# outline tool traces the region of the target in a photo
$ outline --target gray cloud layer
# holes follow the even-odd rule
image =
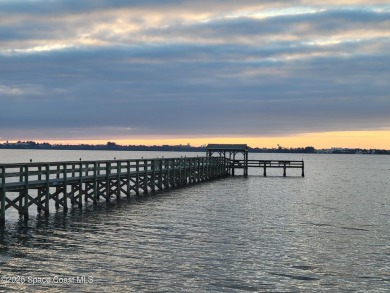
[[[302,6],[303,1],[295,1],[295,6],[287,6],[284,1],[261,1],[261,5],[256,5],[251,1],[224,1],[223,7],[216,1],[207,1],[207,6],[183,1],[0,1],[0,137],[17,140],[23,134],[33,138],[96,138],[103,136],[134,138],[140,135],[185,135],[189,136],[222,135],[285,135],[305,132],[379,129],[389,127],[390,115],[390,9],[379,0],[376,6],[369,7],[351,3],[347,6],[327,5],[314,1],[311,7]]]

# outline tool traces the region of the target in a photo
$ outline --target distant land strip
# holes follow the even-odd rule
[[[12,143],[6,142],[0,145],[0,149],[29,149],[52,150],[98,150],[121,151],[165,151],[188,152],[206,152],[206,146],[194,147],[189,144],[185,145],[155,145],[151,146],[143,145],[119,145],[114,142],[108,142],[105,144],[94,145],[86,144],[71,145],[63,144],[51,144],[46,142],[42,143],[31,141],[17,141],[19,142]],[[277,148],[261,148],[257,147],[255,148],[249,147],[249,152],[256,153],[308,153],[315,154],[313,153],[336,154],[363,154],[388,155],[390,154],[390,150],[376,149],[344,148],[316,149],[311,146],[295,148],[285,148],[280,146]]]

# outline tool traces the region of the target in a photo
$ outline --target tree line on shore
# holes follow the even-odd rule
[[[188,144],[186,145],[155,145],[151,146],[145,145],[120,145],[113,142],[108,142],[105,144],[92,145],[94,144],[80,144],[76,145],[62,144],[51,144],[46,142],[42,143],[31,141],[19,141],[15,143],[11,143],[7,142],[0,145],[0,149],[30,149],[53,150],[102,150],[125,151],[168,151],[191,152],[206,152],[206,146],[195,147]],[[260,153],[321,153],[344,154],[390,154],[390,150],[372,149],[362,149],[358,148],[346,149],[342,149],[318,150],[311,146],[295,148],[286,148],[279,146],[276,148],[253,148],[249,147],[249,152]]]

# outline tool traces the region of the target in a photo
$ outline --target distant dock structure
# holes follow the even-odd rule
[[[84,202],[97,204],[101,198],[108,202],[112,197],[116,197],[146,194],[154,191],[180,187],[235,175],[235,169],[243,169],[243,175],[248,176],[248,168],[263,168],[266,177],[268,168],[283,168],[283,176],[286,176],[286,168],[300,168],[304,177],[304,161],[248,160],[248,146],[244,144],[209,144],[206,149],[207,157],[161,158],[152,159],[93,161],[76,161],[11,164],[0,164],[0,224],[4,224],[6,219],[6,211],[11,208],[17,210],[20,216],[28,220],[30,207],[35,206],[38,213],[43,213],[47,216],[53,208],[67,211],[70,206],[77,206],[82,207]],[[243,158],[237,158],[238,154]]]
[[[243,175],[248,177],[248,168],[263,168],[263,176],[266,177],[267,175],[267,169],[272,168],[283,169],[283,176],[286,177],[287,175],[287,169],[301,169],[301,176],[304,177],[305,176],[304,167],[304,161],[278,160],[248,160],[248,146],[245,144],[209,144],[206,148],[207,156],[211,157],[215,153],[221,157],[228,159],[229,165],[229,170],[231,175],[235,177],[235,169],[243,169]],[[237,159],[236,156],[238,154],[242,154],[243,159]]]
[[[244,169],[244,176],[248,176],[248,146],[245,144],[209,144],[206,148],[206,152],[208,157],[212,157],[215,152],[221,157],[228,158],[230,163],[231,175],[234,176],[235,174],[235,169],[240,168]],[[242,154],[243,158],[242,160],[236,160],[236,154]],[[233,163],[237,161],[237,164]]]

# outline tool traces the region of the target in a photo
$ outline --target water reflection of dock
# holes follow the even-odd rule
[[[16,164],[0,164],[0,223],[5,223],[7,209],[13,208],[27,220],[29,216],[29,208],[35,205],[38,213],[49,214],[51,203],[57,209],[61,207],[66,212],[70,206],[77,206],[81,207],[88,202],[95,204],[101,199],[108,201],[113,197],[130,196],[144,194],[160,190],[185,186],[210,180],[235,175],[235,169],[243,169],[243,175],[248,176],[248,167],[264,168],[264,177],[268,168],[282,168],[284,177],[288,168],[301,168],[304,177],[304,161],[248,160],[248,149],[246,145],[208,145],[206,157],[163,158],[131,160],[89,161],[51,162]],[[243,159],[236,159],[236,154],[243,154]]]

